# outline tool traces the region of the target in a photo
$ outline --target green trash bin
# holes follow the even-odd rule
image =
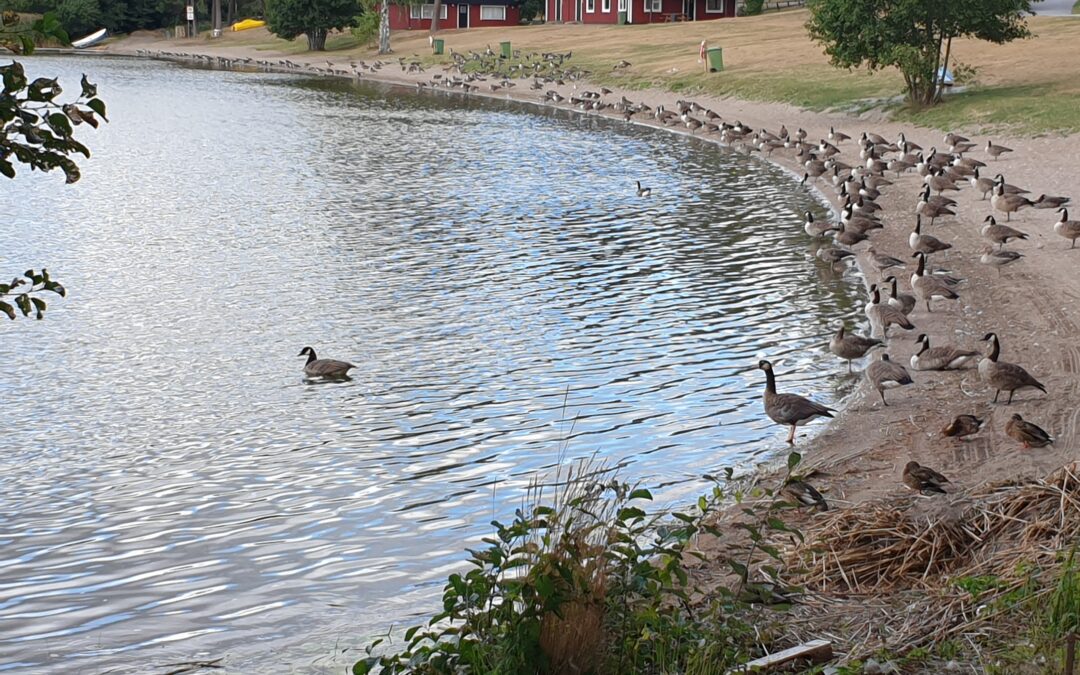
[[[444,52],[444,39],[434,39],[432,44],[433,50],[433,54],[438,55],[442,55]]]
[[[617,21],[618,25],[626,25],[627,21],[627,11],[618,11],[618,17]]]
[[[512,56],[511,42],[506,41],[500,42],[501,54],[501,58],[509,60]]]
[[[716,47],[707,49],[707,56],[710,72],[718,72],[723,71],[724,67],[723,65],[722,48]]]

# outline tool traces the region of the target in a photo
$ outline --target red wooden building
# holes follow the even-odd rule
[[[622,14],[624,23],[637,24],[676,21],[693,21],[732,17],[736,15],[736,0],[545,0],[545,21],[559,23],[579,22],[583,23],[614,24],[619,22]]]
[[[439,29],[476,28],[519,25],[520,21],[520,0],[456,0],[441,3]],[[389,8],[389,21],[391,30],[429,29],[434,8],[434,4],[421,4],[407,5],[391,4]]]

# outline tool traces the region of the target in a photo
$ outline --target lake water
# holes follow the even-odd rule
[[[94,153],[77,184],[22,168],[16,180],[0,182],[0,277],[45,265],[71,292],[52,303],[44,321],[3,321],[0,339],[5,426],[0,474],[0,671],[153,672],[172,662],[224,657],[239,672],[341,672],[367,637],[432,613],[446,576],[489,529],[518,506],[527,482],[552,470],[565,440],[568,458],[596,455],[676,504],[696,495],[705,474],[730,466],[745,471],[785,450],[784,433],[762,415],[760,357],[776,360],[782,386],[834,404],[853,383],[823,347],[832,324],[856,317],[857,279],[822,266],[801,229],[802,211],[826,212],[783,171],[696,140],[509,102],[482,102],[293,76],[209,71],[144,61],[37,57],[29,63],[33,75],[57,75],[71,94],[86,71],[109,106],[111,124],[79,134]],[[303,379],[303,346],[359,364],[352,381],[320,385]],[[655,190],[648,200],[634,195],[638,178]]]

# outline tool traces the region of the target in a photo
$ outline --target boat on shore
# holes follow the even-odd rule
[[[78,40],[72,41],[71,46],[76,49],[83,49],[94,45],[102,41],[107,37],[108,33],[107,29],[103,28]]]

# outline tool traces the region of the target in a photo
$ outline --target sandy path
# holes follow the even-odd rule
[[[958,302],[936,301],[932,315],[919,307],[910,317],[918,329],[907,335],[895,330],[886,349],[893,359],[907,365],[917,333],[927,333],[935,346],[949,344],[981,351],[985,345],[977,340],[991,330],[1002,336],[1002,359],[1021,364],[1049,387],[1047,396],[1029,389],[1019,393],[1011,406],[989,404],[992,397],[973,370],[958,373],[912,372],[916,385],[889,392],[890,407],[882,408],[876,394],[863,384],[847,402],[844,412],[812,441],[799,444],[807,465],[826,474],[816,480],[831,501],[854,503],[903,491],[899,481],[902,467],[910,459],[936,467],[964,488],[986,481],[1023,476],[1042,476],[1075,457],[1080,416],[1077,374],[1080,368],[1080,248],[1068,250],[1069,243],[1051,230],[1058,215],[1052,210],[1022,210],[1008,223],[1032,236],[1029,241],[1009,245],[1027,257],[1000,272],[977,262],[984,242],[978,232],[984,217],[994,212],[969,186],[958,194],[958,216],[940,219],[925,231],[953,244],[953,249],[935,256],[933,263],[967,279]],[[988,162],[986,174],[1003,173],[1008,181],[1039,193],[1080,197],[1080,134],[1066,137],[992,139],[1016,150],[996,162],[978,150],[969,155]],[[696,102],[719,113],[725,119],[775,131],[784,123],[791,132],[804,127],[811,142],[826,136],[831,125],[856,138],[864,129],[894,140],[900,132],[924,147],[944,147],[941,132],[890,122],[860,120],[846,115],[814,113],[784,105],[696,97]],[[886,228],[873,234],[872,242],[878,251],[906,259],[921,177],[911,172],[883,191]],[[133,37],[112,47],[109,53],[134,54],[140,50],[207,55],[226,59],[253,58],[278,63],[283,57],[300,66],[325,69],[329,54],[286,55],[223,44],[172,42]],[[1003,426],[1014,411],[1046,428],[1058,440],[1051,449],[1025,450],[1003,434]],[[982,432],[971,442],[957,442],[940,437],[940,429],[957,413],[973,413],[988,420]],[[615,91],[605,98],[612,102],[625,95],[629,100],[673,108],[680,95],[655,90]],[[412,85],[429,82],[442,68],[422,73],[405,73],[392,58],[376,81]],[[477,95],[535,102],[540,98],[523,80],[514,89],[493,94],[484,87]],[[859,164],[857,145],[849,140],[838,158],[850,164]],[[801,173],[788,151],[778,150],[770,159]],[[580,83],[546,87],[567,96],[591,86]],[[897,274],[905,291],[913,266]],[[877,272],[863,263],[869,282],[878,281]],[[822,192],[836,204],[833,189],[821,183]],[[984,147],[987,138],[971,135],[972,140]],[[844,363],[837,360],[836,372],[843,377]],[[638,123],[660,126],[653,120],[634,120]],[[1075,204],[1073,219],[1080,216],[1080,203]]]

